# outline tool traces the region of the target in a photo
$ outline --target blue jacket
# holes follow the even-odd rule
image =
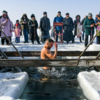
[[[97,16],[95,19],[95,23],[97,23]]]
[[[59,17],[58,16],[54,18],[54,23],[57,22],[63,22],[63,17],[61,17],[63,16]],[[56,26],[56,30],[62,30],[62,27],[60,26]]]

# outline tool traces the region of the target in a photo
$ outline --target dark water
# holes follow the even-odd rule
[[[87,100],[83,94],[83,93],[77,81],[77,77],[78,73],[82,71],[86,71],[87,68],[71,67],[55,68],[54,67],[50,70],[45,71],[40,67],[33,68],[31,67],[23,70],[26,70],[28,72],[30,79],[21,97],[20,98],[20,99],[31,100]],[[44,81],[43,82],[42,78],[46,78],[49,77],[48,80]]]

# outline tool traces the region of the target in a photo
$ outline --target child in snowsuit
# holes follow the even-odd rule
[[[16,43],[20,43],[20,33],[21,31],[18,24],[15,25],[15,31],[14,29],[16,39]]]

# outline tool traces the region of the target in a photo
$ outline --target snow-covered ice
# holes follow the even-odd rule
[[[92,44],[92,46],[91,44],[87,50],[90,51],[100,51],[100,45],[98,44]]]
[[[19,97],[23,91],[24,88],[28,80],[28,77],[26,73],[19,73],[15,74],[11,73],[5,73],[3,74],[4,73],[0,74],[0,100],[13,100],[19,98]],[[92,72],[81,72],[78,76],[78,80],[82,89],[83,89],[84,93],[84,95],[88,98],[93,98],[89,100],[100,100],[100,93],[99,89],[100,89],[99,85],[100,77],[100,73],[98,73],[94,71]],[[41,51],[42,47],[43,49],[44,44],[39,45],[37,44],[32,44],[30,40],[29,42],[31,43],[23,43],[24,41],[24,36],[21,36],[20,41],[21,39],[21,43],[15,43],[15,38],[13,33],[12,43],[13,42],[16,47],[19,51]],[[78,38],[75,38],[75,43],[73,44],[70,42],[68,45],[66,42],[62,44],[60,42],[58,45],[58,51],[83,51],[85,49],[84,42],[83,40],[82,43],[80,43]],[[93,50],[97,51],[100,50],[100,45],[96,45],[96,41],[95,39],[93,45],[90,46],[88,50],[89,51],[95,51]],[[11,45],[9,46],[3,45],[5,46],[0,45],[0,48],[5,48],[1,50],[6,51],[15,51],[15,50]],[[54,46],[51,50],[52,51],[56,50],[55,49]],[[16,77],[15,78],[15,79],[12,78]],[[32,58],[31,56],[30,59]],[[6,48],[8,49],[5,49]],[[15,58],[16,60],[16,57]],[[10,79],[7,79],[8,78]],[[95,98],[97,99],[94,99]]]
[[[28,81],[28,74],[25,72],[22,72],[18,73],[0,73],[0,100],[14,100],[19,98],[23,92],[24,89]]]
[[[81,72],[79,73],[77,78],[80,85],[82,89],[85,96],[90,100],[100,100],[100,72],[92,71],[90,72]]]

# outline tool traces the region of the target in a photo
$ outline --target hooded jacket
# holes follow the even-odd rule
[[[94,35],[94,27],[90,28],[92,27],[89,25],[94,24],[95,24],[93,17],[92,19],[88,19],[88,17],[86,17],[86,18],[83,25],[85,29],[85,35],[92,35],[90,34]]]
[[[75,27],[74,31],[74,35],[77,35],[77,23],[80,23],[80,15],[78,15],[76,16],[76,20],[74,20],[74,29]],[[78,20],[77,18],[78,16],[79,18]]]
[[[23,14],[22,18],[21,19],[20,23],[22,26],[22,30],[27,29],[25,30],[29,31],[29,25],[28,27],[29,20],[26,14]],[[23,24],[24,20],[24,15],[26,18],[26,22],[25,20],[26,24]]]
[[[8,18],[4,18],[2,14],[2,18],[0,19],[0,23],[2,31],[6,34],[7,37],[11,37],[12,36],[12,32],[9,32],[13,30],[13,24],[10,19],[8,15],[7,15],[9,20],[7,22],[6,19]],[[5,37],[2,32],[1,33],[1,37]],[[3,14],[4,14],[4,13],[3,12]],[[7,13],[6,12],[6,14],[7,14]]]

